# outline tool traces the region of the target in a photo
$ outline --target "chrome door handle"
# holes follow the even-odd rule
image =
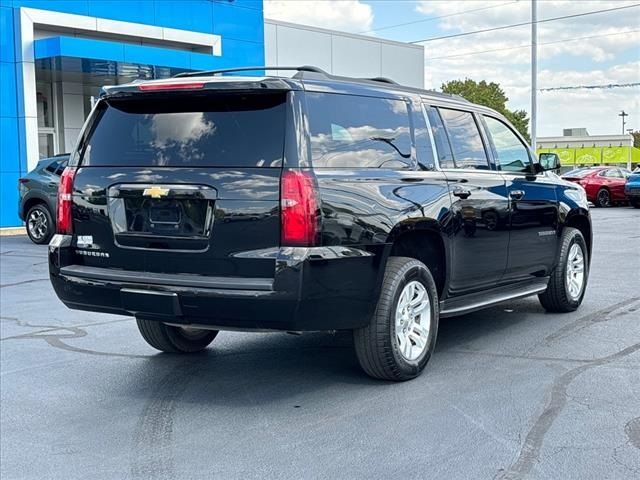
[[[525,195],[525,192],[522,190],[513,190],[509,192],[509,195],[511,199],[518,200],[522,199]]]
[[[451,190],[453,195],[462,199],[466,199],[467,198],[471,195],[471,191],[468,189],[460,187],[455,187]]]

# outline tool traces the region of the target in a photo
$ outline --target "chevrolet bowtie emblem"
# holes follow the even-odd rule
[[[144,189],[143,194],[143,196],[146,196],[157,199],[165,196],[169,194],[170,189],[163,188],[158,186],[152,186],[154,187]]]

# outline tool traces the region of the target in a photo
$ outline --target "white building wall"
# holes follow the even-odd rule
[[[405,85],[424,88],[424,46],[415,45],[329,30],[267,19],[265,19],[265,61],[268,66],[278,65],[287,66],[314,65],[332,74],[359,77],[387,77]],[[280,72],[290,75],[296,72]]]

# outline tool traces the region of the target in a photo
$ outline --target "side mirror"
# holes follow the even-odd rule
[[[542,171],[556,171],[560,169],[560,159],[556,153],[541,153],[539,156],[539,164]]]

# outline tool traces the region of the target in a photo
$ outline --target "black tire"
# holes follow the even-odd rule
[[[630,199],[630,204],[635,208],[640,209],[640,198],[634,198]]]
[[[418,376],[426,366],[435,348],[439,316],[439,310],[437,288],[429,269],[421,262],[413,258],[401,257],[390,257],[387,263],[379,300],[374,314],[368,326],[353,331],[355,350],[361,367],[371,377],[384,380],[399,381],[409,380]],[[409,360],[401,353],[395,331],[396,308],[404,287],[410,282],[416,280],[425,287],[430,302],[430,326],[424,351],[414,360]]]
[[[579,307],[583,299],[588,281],[589,271],[589,262],[587,246],[583,236],[580,231],[574,228],[568,227],[564,229],[560,242],[559,256],[557,264],[550,277],[550,280],[546,291],[538,295],[541,304],[547,311],[551,312],[562,313],[574,311]],[[569,253],[573,244],[578,244],[581,249],[584,260],[584,277],[580,294],[575,298],[571,296],[566,282],[567,266],[569,259]]]
[[[33,206],[29,209],[25,218],[26,229],[29,239],[36,244],[48,244],[55,231],[55,227],[52,216],[47,206],[43,203],[40,203]]]
[[[612,203],[611,202],[611,198],[609,190],[605,188],[601,188],[598,192],[596,196],[595,202],[595,206],[602,208],[610,207]]]
[[[147,343],[154,348],[163,352],[172,353],[195,353],[203,350],[214,340],[219,332],[214,330],[192,329],[184,329],[180,327],[170,326],[158,321],[141,319],[136,319],[138,328],[142,336]]]

